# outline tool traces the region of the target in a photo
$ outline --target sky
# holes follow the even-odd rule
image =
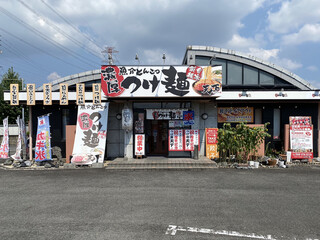
[[[268,61],[289,70],[312,84],[315,88],[320,88],[320,0],[293,0],[289,1],[269,0],[107,0],[0,0],[0,79],[11,66],[26,83],[35,83],[37,87],[59,78],[91,70],[100,69],[101,64],[107,64],[107,55],[102,52],[108,47],[113,47],[116,52],[113,54],[114,64],[121,65],[137,65],[136,54],[138,54],[140,65],[163,65],[162,54],[166,54],[165,65],[181,65],[187,45],[209,46],[230,49]]]

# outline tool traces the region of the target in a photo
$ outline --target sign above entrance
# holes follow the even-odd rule
[[[222,92],[222,66],[125,66],[103,65],[101,68],[101,86],[104,93],[108,98],[117,97],[219,97]]]
[[[146,119],[151,120],[182,120],[183,118],[183,112],[188,110],[186,109],[146,109]]]

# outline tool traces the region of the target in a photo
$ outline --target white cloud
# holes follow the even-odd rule
[[[276,59],[274,63],[284,68],[292,71],[302,67],[303,65],[301,63],[294,61],[290,59],[284,58],[279,58],[281,59]]]
[[[273,59],[277,59],[279,51],[279,49],[270,49],[270,50],[259,48],[249,48],[249,52],[246,54],[251,55],[266,61],[271,61]]]
[[[320,21],[320,7],[319,0],[294,0],[290,1],[284,1],[281,6],[279,10],[275,12],[268,12],[269,29],[276,33],[284,34],[295,30],[308,23],[310,24],[314,24]]]
[[[309,66],[306,68],[311,71],[318,71],[318,67],[313,65]]]
[[[227,47],[230,49],[236,49],[239,51],[245,51],[250,48],[254,47],[258,47],[259,43],[254,39],[250,38],[246,38],[239,36],[241,35],[235,34],[234,34],[231,39],[227,43]]]
[[[50,82],[51,82],[60,78],[62,77],[56,72],[53,72],[47,76],[47,80]]]
[[[283,42],[284,44],[297,45],[307,41],[314,42],[320,42],[320,24],[306,24],[296,33],[290,34],[283,37]]]
[[[166,51],[160,49],[156,49],[152,50],[144,50],[143,53],[143,58],[139,60],[142,65],[160,65],[160,63],[163,63],[163,58],[162,60],[163,54],[164,52],[166,57],[165,61],[165,65],[177,65],[181,64],[182,60],[183,59],[177,58],[175,58],[172,54],[166,53]]]

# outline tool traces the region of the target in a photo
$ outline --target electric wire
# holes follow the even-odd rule
[[[25,44],[30,46],[35,49],[47,55],[59,60],[60,61],[69,65],[78,69],[80,69],[86,71],[87,69],[80,67],[78,66],[80,65],[75,65],[69,62],[65,61],[65,60],[50,53],[40,48],[35,46],[13,34],[0,27],[0,30],[17,39]]]
[[[41,73],[46,72],[46,73],[50,73],[50,71],[46,69],[45,69],[39,64],[35,63],[32,59],[25,55],[21,52],[19,51],[17,47],[12,47],[8,41],[4,39],[3,43],[4,47],[5,48],[10,52],[17,56],[18,58],[22,58],[37,70]]]
[[[38,36],[49,42],[53,45],[57,47],[66,53],[67,53],[77,59],[83,63],[84,63],[93,67],[97,67],[89,62],[84,61],[82,56],[75,52],[65,47],[61,44],[56,41],[49,38],[39,31],[30,25],[12,14],[0,6],[0,11],[18,23],[22,25]]]
[[[66,22],[67,24],[80,34],[93,44],[99,49],[102,51],[103,50],[100,46],[99,47],[97,43],[85,34],[82,32],[75,26],[66,18],[60,13],[47,3],[43,0],[40,1],[46,6],[53,12]]]
[[[92,55],[96,57],[100,58],[100,57],[99,53],[94,52],[90,49],[86,47],[80,42],[74,38],[64,31],[59,27],[53,23],[52,23],[46,18],[42,16],[28,5],[23,1],[21,0],[16,0],[18,1],[30,11],[36,15],[50,26],[58,32],[67,38],[81,48],[85,50]]]

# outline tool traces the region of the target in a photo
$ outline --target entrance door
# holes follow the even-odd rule
[[[149,154],[152,155],[163,155],[167,156],[168,154],[168,121],[166,120],[150,120],[151,124],[150,125],[148,124],[151,129],[148,143],[149,145]]]

